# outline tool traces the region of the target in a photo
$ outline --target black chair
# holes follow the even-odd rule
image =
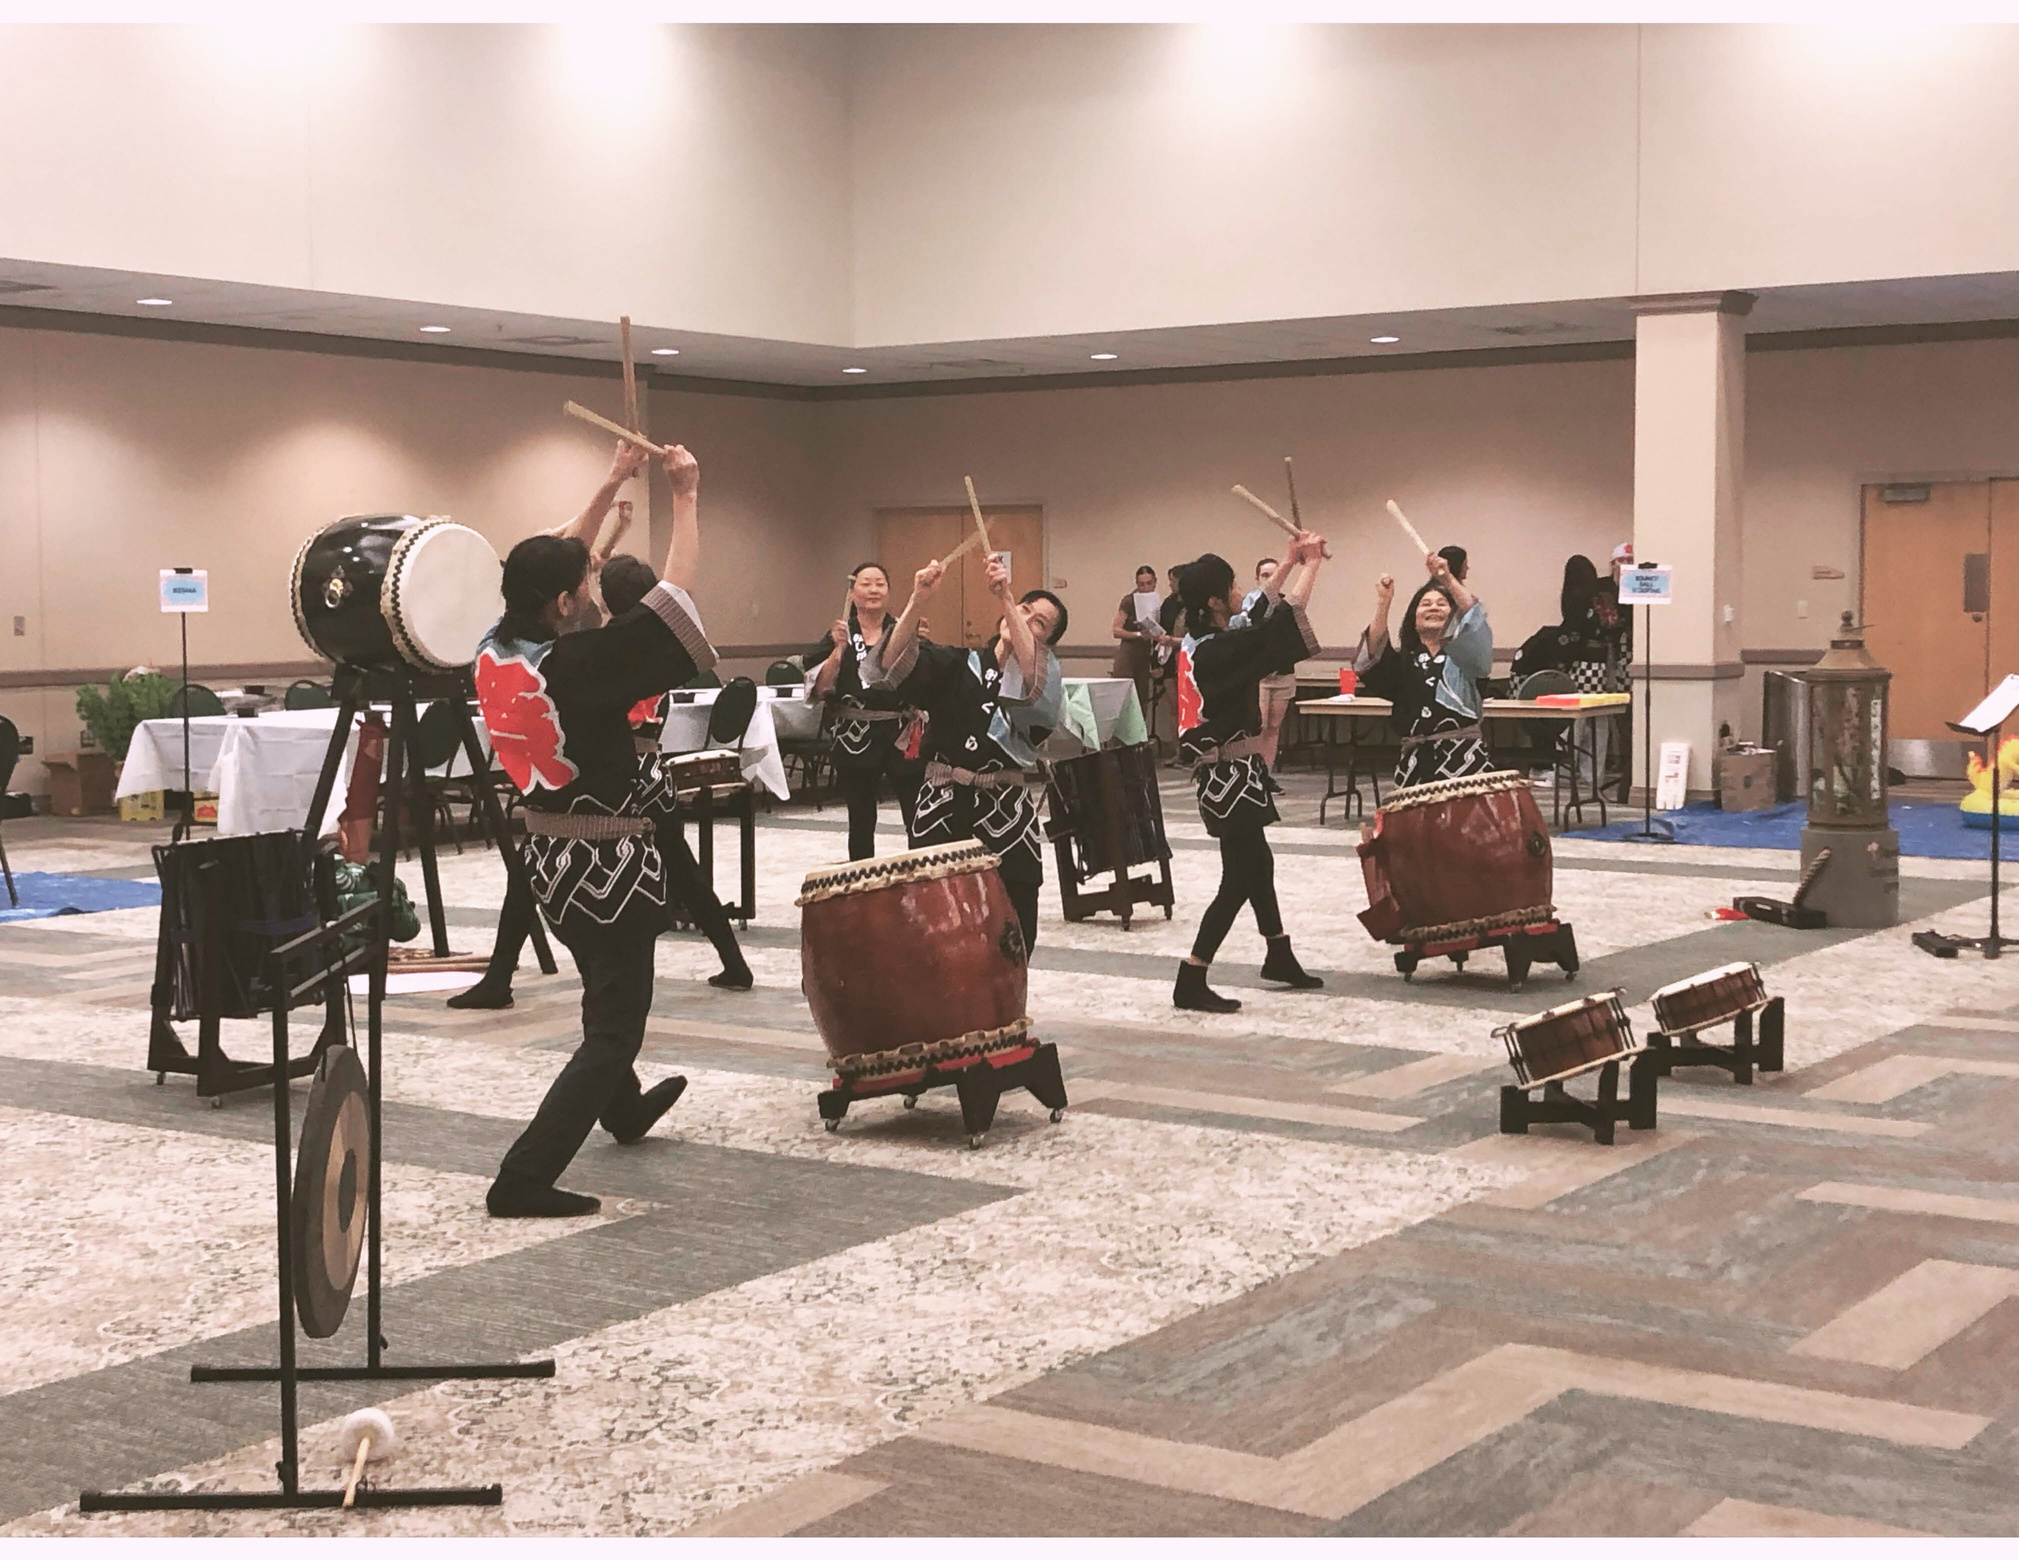
[[[766,686],[777,687],[798,686],[806,680],[804,671],[789,660],[773,661],[764,674]]]
[[[165,714],[169,718],[180,718],[186,713],[192,718],[224,715],[226,711],[222,701],[216,693],[205,685],[190,683],[176,689],[169,701]]]
[[[820,704],[820,721],[815,735],[803,738],[779,737],[780,757],[785,766],[789,785],[795,798],[813,798],[817,811],[825,810],[819,789],[824,771],[831,782],[834,774],[832,755],[836,705],[831,699]]]
[[[329,687],[308,679],[294,681],[285,691],[283,703],[286,710],[316,710],[336,707],[336,701]]]
[[[719,676],[711,670],[697,671],[695,676],[682,686],[684,689],[697,690],[719,689],[724,686]]]
[[[20,750],[20,739],[17,727],[10,719],[0,716],[0,822],[29,817],[33,814],[32,798],[26,793],[8,791],[7,787],[18,761]],[[19,901],[4,845],[4,837],[0,837],[0,874],[4,874],[11,907],[18,907]]]
[[[429,705],[418,721],[414,737],[415,754],[424,770],[447,767],[461,749],[461,735],[454,707],[441,699]],[[424,775],[416,786],[413,806],[426,806],[441,827],[434,831],[438,840],[445,835],[453,840],[458,854],[463,852],[451,809],[451,783],[446,776]],[[473,788],[469,797],[474,812],[476,804]],[[418,841],[410,841],[408,852]]]
[[[755,909],[755,785],[745,779],[732,783],[703,787],[676,804],[675,822],[695,821],[698,834],[697,862],[704,882],[713,885],[713,823],[718,816],[730,816],[738,821],[741,850],[740,892],[737,901],[725,901],[724,909],[746,927]],[[706,735],[709,747],[740,750],[760,697],[754,680],[740,675],[725,685],[712,706]]]

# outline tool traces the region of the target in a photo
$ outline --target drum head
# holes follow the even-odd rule
[[[334,1335],[344,1318],[358,1269],[365,1228],[369,1138],[365,1072],[354,1050],[340,1045],[326,1050],[308,1096],[293,1187],[290,1224],[293,1278],[297,1312],[304,1332],[315,1339]]]
[[[392,558],[382,593],[382,612],[404,657],[422,669],[456,670],[472,664],[480,640],[502,614],[501,563],[489,540],[467,527],[447,521],[427,524],[402,539]]]

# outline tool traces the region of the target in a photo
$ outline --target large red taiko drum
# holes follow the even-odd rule
[[[1551,841],[1527,779],[1516,772],[1490,772],[1391,791],[1359,849],[1371,907],[1359,917],[1376,940],[1417,944],[1480,934],[1547,921],[1553,917],[1553,862]]]
[[[904,1065],[982,1055],[1021,1043],[1026,1030],[1027,954],[1018,918],[997,870],[999,859],[973,840],[816,869],[807,876],[798,903],[802,910],[802,989],[831,1059],[843,1078],[867,1077]]]

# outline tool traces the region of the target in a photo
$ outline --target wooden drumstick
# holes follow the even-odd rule
[[[639,433],[624,427],[570,400],[564,403],[564,413],[594,425],[616,435],[635,446],[651,454],[664,456],[666,448],[651,441]]]
[[[965,487],[982,548],[986,551],[992,551],[987,530],[972,477],[964,477]]]
[[[944,565],[949,565],[976,547],[987,547],[988,540],[985,531],[969,534],[957,547],[949,552],[940,562]]]
[[[1396,520],[1415,545],[1420,555],[1427,556],[1432,551],[1408,519],[1396,501],[1390,499],[1386,505],[1387,510]]]
[[[635,371],[631,345],[630,320],[628,316],[620,316],[620,324],[624,409],[624,419],[627,426],[636,428],[641,426]]]
[[[1293,523],[1301,532],[1302,528],[1301,511],[1297,499],[1292,458],[1286,455],[1284,460],[1286,479]]]
[[[1282,515],[1271,506],[1240,484],[1235,484],[1231,492],[1252,505],[1292,537],[1300,533],[1301,527]],[[1322,555],[1329,559],[1332,555],[1327,544]]]

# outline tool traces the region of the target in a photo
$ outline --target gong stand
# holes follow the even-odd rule
[[[463,751],[471,767],[471,781],[511,881],[529,892],[522,855],[511,835],[490,780],[490,765],[469,717],[468,702],[474,693],[469,671],[428,675],[404,667],[384,669],[339,665],[332,678],[339,709],[305,824],[305,839],[310,850],[334,790],[352,724],[359,711],[375,703],[388,704],[393,714],[386,755],[385,812],[373,858],[383,869],[382,894],[390,901],[390,881],[399,853],[399,802],[426,788],[426,776],[417,752],[418,702],[442,700],[453,710]],[[432,807],[412,806],[435,956],[448,957],[449,949],[435,845]],[[554,974],[558,969],[543,924],[536,914],[530,934],[541,973]]]
[[[552,1359],[503,1363],[388,1366],[382,1363],[380,1231],[380,1039],[389,942],[390,877],[377,898],[273,950],[268,958],[273,1004],[272,1092],[274,1117],[278,1366],[273,1368],[191,1366],[191,1382],[278,1382],[280,1389],[281,1449],[278,1491],[82,1492],[79,1511],[246,1510],[330,1509],[346,1506],[344,1488],[302,1489],[299,1452],[299,1384],[304,1381],[409,1380],[553,1376]],[[290,1106],[288,1014],[292,1008],[324,1000],[357,972],[368,972],[369,1140],[365,1173],[370,1260],[368,1284],[369,1364],[362,1367],[301,1366],[296,1357],[295,1231],[292,1216],[293,1149]],[[501,1484],[465,1487],[358,1488],[353,1504],[361,1508],[502,1504]],[[363,944],[345,953],[346,935],[365,934]]]

